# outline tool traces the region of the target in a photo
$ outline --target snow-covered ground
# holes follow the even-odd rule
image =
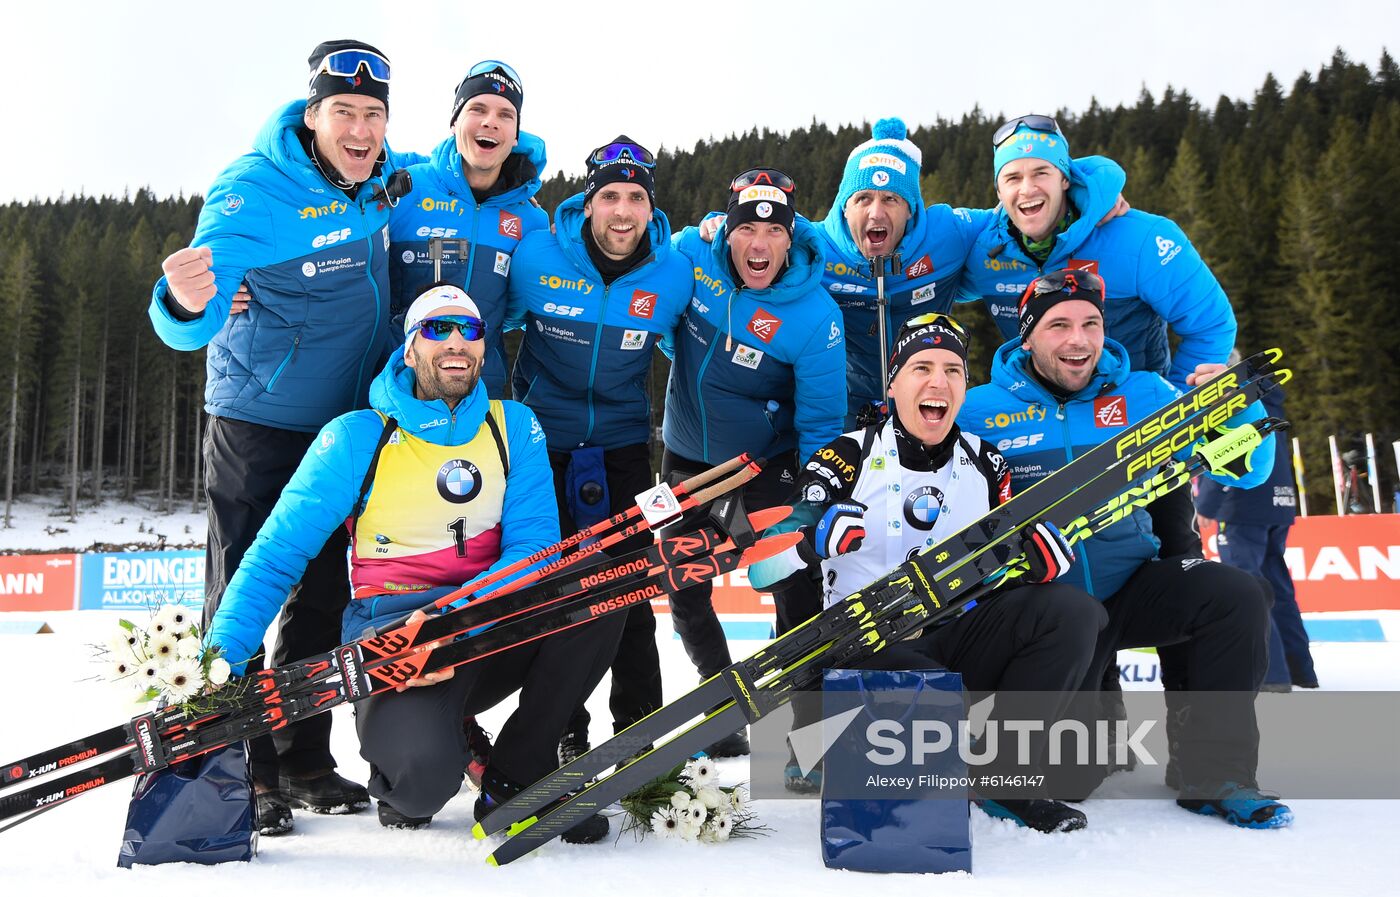
[[[169,548],[196,543],[202,546],[206,535],[206,516],[204,511],[191,511],[189,496],[181,497],[170,515],[157,512],[158,502],[154,497],[144,497],[133,503],[110,498],[95,508],[88,500],[80,500],[77,522],[69,523],[66,498],[54,494],[41,496],[26,495],[16,499],[12,506],[10,528],[0,527],[0,552],[16,551],[56,553],[87,551],[95,542],[123,548],[105,550],[154,550],[163,541]]]
[[[883,894],[1017,895],[1164,894],[1173,895],[1306,894],[1369,895],[1389,891],[1400,872],[1393,836],[1398,801],[1290,801],[1298,821],[1287,831],[1246,831],[1179,810],[1167,797],[1157,801],[1091,800],[1082,805],[1091,822],[1088,830],[1048,837],[973,813],[974,875],[873,877],[823,868],[819,845],[819,803],[809,800],[758,801],[757,808],[768,836],[716,845],[622,839],[589,846],[551,845],[500,870],[482,864],[492,845],[470,838],[472,791],[464,790],[424,831],[404,832],[381,830],[372,811],[349,817],[319,817],[299,812],[294,835],[262,841],[255,861],[212,868],[184,865],[118,870],[115,863],[129,790],[125,783],[102,788],[0,835],[0,881],[5,895],[36,895],[58,885],[60,894],[148,892],[282,894],[415,894],[566,895],[720,894],[848,894],[869,886]],[[0,636],[0,679],[4,684],[0,732],[0,762],[112,725],[130,714],[108,685],[83,679],[97,674],[89,646],[115,618],[101,611],[47,614],[53,634]],[[1375,644],[1314,644],[1318,671],[1325,687],[1346,690],[1400,690],[1400,612],[1381,615],[1392,641]],[[668,697],[679,696],[694,680],[687,659],[663,619],[659,635]],[[359,758],[347,707],[335,710],[334,747],[344,773],[363,782],[367,769]],[[747,779],[747,760],[727,760],[719,767],[727,784]],[[589,705],[598,729],[608,721],[606,682]],[[510,708],[501,706],[483,719],[487,729],[497,728]],[[760,646],[754,642],[733,645],[737,656]]]

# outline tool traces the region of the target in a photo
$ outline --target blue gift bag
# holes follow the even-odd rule
[[[245,745],[241,742],[158,771],[137,776],[117,863],[121,867],[182,862],[209,864],[249,860],[256,852],[253,793]]]
[[[936,790],[927,784],[935,774],[944,781],[967,776],[966,766],[954,748],[917,761],[911,735],[917,721],[942,723],[955,735],[964,716],[961,675],[946,671],[894,671],[833,669],[825,671],[823,682],[823,717],[828,723],[844,714],[856,714],[825,754],[822,795],[822,849],[825,866],[866,872],[932,872],[971,871],[971,833],[967,799],[927,796]],[[899,739],[890,734],[900,732],[904,749],[886,750],[880,763],[871,760],[872,744],[866,733],[873,722],[883,726],[882,744],[892,747]]]

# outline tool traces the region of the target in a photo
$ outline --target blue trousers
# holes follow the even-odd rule
[[[1265,683],[1315,684],[1317,680],[1307,634],[1303,625],[1292,580],[1283,559],[1290,525],[1269,526],[1221,522],[1218,546],[1222,561],[1263,578],[1273,587],[1274,599],[1270,615],[1271,621],[1270,659]]]

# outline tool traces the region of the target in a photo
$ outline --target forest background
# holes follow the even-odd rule
[[[1397,486],[1389,444],[1400,437],[1400,302],[1383,292],[1400,263],[1400,216],[1393,208],[1400,193],[1400,68],[1387,52],[1373,68],[1338,52],[1315,73],[1302,73],[1287,87],[1270,73],[1250,99],[1221,97],[1211,103],[1168,88],[1157,98],[1144,89],[1135,104],[1056,112],[1075,155],[1102,154],[1117,160],[1128,173],[1125,195],[1136,208],[1169,216],[1182,226],[1227,291],[1238,319],[1241,351],[1280,346],[1296,375],[1287,410],[1302,445],[1311,513],[1335,513],[1327,439],[1336,434],[1344,451],[1372,432],[1381,450],[1381,494],[1388,497]],[[192,238],[200,197],[158,197],[142,189],[122,197],[77,196],[0,205],[0,462],[6,526],[11,500],[26,493],[62,493],[70,519],[106,495],[169,511],[200,503],[205,354],[170,351],[156,338],[145,311],[163,258]],[[869,125],[813,123],[785,134],[759,128],[683,148],[661,147],[657,165],[657,203],[677,229],[722,206],[729,177],[755,163],[780,167],[799,184],[799,211],[815,221],[826,215],[849,150],[869,137]],[[971,207],[993,206],[990,138],[1003,112],[974,109],[958,119],[917,126],[909,136],[923,151],[922,193],[928,202]],[[973,383],[983,380],[998,340],[981,306],[962,306],[958,316],[974,328]],[[560,174],[548,179],[537,198],[548,211],[582,187],[581,178]],[[653,370],[654,413],[658,427],[668,366],[658,354]],[[912,109],[901,111],[912,127],[921,117]]]

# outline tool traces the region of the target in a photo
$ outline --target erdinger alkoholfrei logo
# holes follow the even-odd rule
[[[436,483],[439,494],[447,501],[457,505],[471,501],[480,493],[482,486],[482,475],[476,465],[464,459],[455,459],[444,463],[437,473]]]
[[[911,491],[906,497],[903,504],[904,519],[913,527],[924,532],[932,529],[941,511],[943,492],[932,486],[924,486]]]

